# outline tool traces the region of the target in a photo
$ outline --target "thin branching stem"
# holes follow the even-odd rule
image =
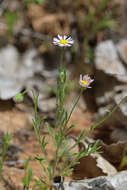
[[[62,91],[61,83],[60,78],[60,77],[58,74],[57,83],[56,98],[56,108],[55,123],[55,130],[58,126],[56,125],[58,125],[59,117],[60,113],[59,115],[60,107],[62,107],[63,103],[61,100],[60,95],[60,91]],[[58,72],[59,75],[62,69],[63,60],[64,52],[64,48],[62,48],[61,51],[60,57],[60,61],[58,65],[58,70],[59,74]]]
[[[117,110],[120,105],[126,101],[127,101],[127,96],[125,96],[120,102],[120,103],[116,105],[113,109],[113,110],[108,112],[107,116],[106,116],[98,122],[95,124],[91,126],[91,128],[90,133],[91,131],[92,130],[99,126],[105,121],[109,118],[110,118],[113,113]]]
[[[67,125],[69,121],[74,110],[82,94],[84,89],[82,87],[80,93],[75,102],[71,110],[67,120],[66,120],[64,128],[66,128]]]

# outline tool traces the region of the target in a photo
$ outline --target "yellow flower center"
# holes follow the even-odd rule
[[[64,39],[60,40],[60,44],[66,45],[67,44],[67,40],[62,40]]]
[[[81,84],[82,82],[86,87],[88,83],[87,84],[87,80],[81,80]]]

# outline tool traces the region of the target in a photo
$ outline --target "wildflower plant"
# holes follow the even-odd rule
[[[66,82],[67,84],[66,70],[63,66],[63,61],[64,51],[66,47],[71,47],[75,41],[70,37],[58,35],[58,38],[53,38],[53,44],[59,46],[61,49],[60,63],[58,65],[57,89],[56,92],[56,106],[55,119],[54,126],[50,126],[50,123],[45,122],[45,118],[41,118],[38,113],[38,99],[39,93],[37,97],[33,91],[34,107],[34,116],[33,120],[32,120],[37,139],[40,145],[42,156],[35,156],[35,158],[38,162],[44,173],[42,178],[35,177],[35,183],[33,187],[33,190],[37,188],[40,190],[53,189],[53,180],[58,176],[70,176],[74,165],[78,164],[81,158],[97,152],[98,150],[98,142],[97,140],[93,146],[89,145],[86,151],[82,148],[77,152],[73,151],[76,146],[83,140],[84,140],[85,136],[111,116],[114,111],[118,108],[120,104],[116,106],[113,110],[108,112],[108,115],[96,124],[91,126],[90,130],[86,132],[84,128],[77,137],[76,141],[72,146],[69,142],[67,136],[70,131],[76,126],[74,125],[69,125],[68,123],[75,108],[83,92],[89,88],[91,88],[91,84],[95,79],[91,79],[89,75],[84,76],[80,75],[79,83],[80,87],[80,93],[70,111],[66,110],[64,104],[65,99],[66,95]],[[47,135],[42,135],[40,131],[43,123],[45,123],[49,135],[52,140],[54,148],[54,158],[53,162],[49,161],[47,150],[47,145],[50,144],[49,140],[47,139]],[[30,181],[24,179],[25,184],[27,187],[30,185]],[[23,99],[21,95],[14,97],[18,100]],[[30,177],[27,178],[31,179],[32,169],[30,169]],[[28,92],[26,91],[21,94],[23,95]],[[121,104],[125,99],[120,102]],[[74,158],[70,161],[70,158]]]
[[[55,154],[54,157],[54,161],[52,164],[47,157],[46,151],[46,147],[48,143],[45,136],[44,135],[41,139],[40,130],[41,124],[44,120],[40,118],[39,117],[37,111],[38,97],[34,96],[35,114],[35,118],[33,119],[33,123],[37,138],[40,144],[43,155],[43,157],[35,157],[35,159],[39,162],[45,173],[44,179],[40,179],[36,182],[34,187],[38,186],[38,184],[42,184],[43,187],[52,189],[52,187],[53,179],[57,176],[69,176],[71,173],[73,169],[72,168],[73,166],[79,163],[80,158],[85,157],[83,156],[89,155],[89,152],[92,153],[96,152],[98,148],[96,142],[95,146],[91,147],[85,151],[83,150],[85,149],[80,149],[78,153],[73,153],[72,150],[77,146],[80,141],[84,139],[86,132],[85,130],[82,131],[77,138],[77,142],[69,148],[69,142],[66,137],[68,133],[74,126],[75,125],[67,126],[73,111],[78,102],[81,95],[84,90],[88,88],[90,84],[93,80],[90,77],[86,76],[86,82],[88,82],[88,84],[84,87],[86,88],[81,88],[81,92],[77,98],[77,99],[70,112],[69,114],[67,110],[65,110],[64,103],[65,98],[66,94],[65,95],[66,81],[66,70],[63,66],[63,58],[65,47],[71,47],[71,46],[74,42],[74,40],[70,37],[58,35],[58,38],[53,38],[53,44],[58,46],[62,48],[61,56],[60,58],[60,62],[58,65],[58,76],[57,80],[56,101],[56,105],[55,124],[54,128],[47,123],[46,124],[49,134],[52,139],[54,146],[54,150]],[[72,160],[69,164],[69,158],[73,156],[73,162]],[[46,168],[44,164],[45,162],[47,163],[47,167]],[[62,163],[60,162],[62,159]]]
[[[8,131],[3,138],[2,148],[0,150],[0,177],[2,175],[2,171],[4,163],[6,160],[7,159],[6,154],[8,149],[10,145],[11,138],[8,133]]]
[[[29,163],[30,159],[30,158],[27,160],[26,160],[24,168],[24,177],[22,178],[23,186],[23,190],[28,190],[29,188],[32,176],[32,167],[28,168]]]

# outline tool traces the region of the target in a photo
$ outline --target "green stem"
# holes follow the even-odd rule
[[[77,99],[74,104],[71,110],[67,120],[66,121],[64,128],[66,128],[67,125],[74,110],[82,94],[84,90],[82,87],[79,95],[77,98]]]
[[[59,64],[58,68],[61,68],[63,63],[64,50],[64,46],[61,50],[60,60],[60,64]]]
[[[56,99],[56,108],[55,123],[55,130],[54,135],[58,132],[56,131],[58,126],[57,126],[62,116],[61,116],[62,114],[61,113],[63,110],[63,98],[62,100],[60,96],[61,92],[63,95],[64,91],[64,84],[61,83],[61,79],[59,74],[61,73],[62,69],[63,60],[64,52],[64,48],[62,48],[60,58],[60,62],[58,66],[58,73],[57,84]],[[56,171],[56,169],[58,161],[58,154],[60,146],[59,148],[59,145],[56,149],[55,154],[55,159],[54,159],[55,161],[52,168],[52,178],[54,178]],[[60,133],[60,128],[59,131]]]
[[[56,98],[56,108],[55,123],[55,128],[57,128],[57,124],[59,123],[57,123],[59,119],[59,115],[61,114],[59,114],[60,112],[59,108],[63,107],[62,106],[61,100],[59,96],[59,93],[62,89],[60,85],[61,85],[60,82],[61,82],[59,77],[59,75],[57,79],[57,83]],[[58,72],[60,73],[62,69],[63,58],[64,54],[64,46],[61,51],[60,59],[60,63],[58,65]]]
[[[55,162],[53,166],[52,178],[56,177],[55,176],[56,169],[57,165],[58,161],[57,163],[58,157],[57,159],[58,155],[58,151],[59,149],[58,147],[55,153]]]
[[[120,102],[120,103],[115,106],[111,112],[109,112],[107,116],[106,116],[101,120],[94,125],[92,125],[90,131],[88,132],[90,132],[94,129],[100,125],[106,120],[109,118],[110,118],[110,117],[117,109],[121,104],[127,100],[127,96],[125,96]]]

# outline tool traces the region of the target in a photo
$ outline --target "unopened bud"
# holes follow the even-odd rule
[[[22,93],[17,94],[14,98],[16,100],[14,101],[21,102],[22,102],[24,98]]]

